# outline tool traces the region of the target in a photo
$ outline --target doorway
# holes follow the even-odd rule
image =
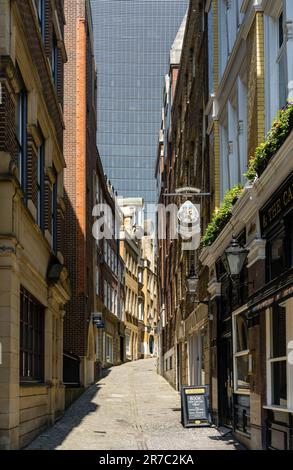
[[[150,335],[149,340],[149,351],[150,355],[153,355],[154,353],[154,339],[153,335]]]
[[[226,337],[221,337],[221,345],[219,358],[220,358],[219,392],[220,412],[220,423],[225,426],[229,427],[233,427],[233,371],[232,348],[232,342],[231,336]]]
[[[123,362],[124,362],[124,337],[120,336],[120,361]]]
[[[188,345],[188,375],[189,385],[197,385],[195,386],[203,385],[202,380],[202,337],[198,334],[194,334],[189,338]]]

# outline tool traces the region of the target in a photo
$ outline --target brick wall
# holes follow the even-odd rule
[[[92,102],[94,80],[92,78],[95,72],[92,47],[89,35],[85,0],[65,0],[65,7],[66,24],[65,29],[65,39],[68,57],[68,62],[65,68],[65,85],[64,111],[66,128],[64,143],[64,152],[67,167],[65,173],[65,196],[66,212],[64,224],[64,245],[65,259],[69,269],[72,288],[72,299],[67,305],[64,323],[64,349],[84,357],[87,352],[87,342],[90,313],[94,311],[94,281],[95,242],[92,235],[92,227],[93,221],[92,212],[95,190],[93,186],[97,162],[96,139],[96,117]]]
[[[247,40],[248,44],[247,48],[248,76],[248,155],[250,156],[254,155],[255,150],[259,143],[264,140],[265,132],[264,111],[265,107],[264,98],[264,92],[265,88],[264,83],[264,34],[263,15],[260,11],[255,17],[254,23],[251,29]]]

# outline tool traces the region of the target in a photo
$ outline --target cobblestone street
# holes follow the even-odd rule
[[[52,427],[39,436],[28,448],[33,449],[96,450],[105,450],[122,449],[133,450],[137,449],[144,450],[150,449],[163,450],[219,449],[234,450],[237,446],[230,435],[224,438],[216,428],[184,429],[180,422],[180,396],[156,371],[154,359],[149,359],[128,363],[112,368],[100,382],[90,388],[68,409],[63,417]]]

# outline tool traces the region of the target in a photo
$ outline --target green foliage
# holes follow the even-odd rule
[[[212,219],[206,230],[204,235],[202,239],[202,245],[206,247],[211,245],[216,239],[230,219],[232,214],[232,209],[238,199],[242,193],[244,188],[240,185],[236,185],[236,186],[227,192],[225,196],[221,206],[219,210],[214,212]]]
[[[284,108],[279,111],[277,118],[274,122],[272,127],[268,134],[265,142],[259,145],[255,152],[255,156],[251,157],[247,173],[244,176],[251,182],[252,182],[263,173],[272,157],[276,154],[291,132],[293,128],[293,103],[288,103]],[[202,246],[210,246],[217,238],[232,216],[232,209],[238,199],[243,192],[243,188],[241,185],[237,185],[226,193],[222,204],[219,210],[214,213],[202,239]]]
[[[270,160],[277,152],[293,129],[293,103],[288,103],[284,108],[279,111],[277,118],[274,122],[272,127],[268,134],[265,142],[263,143],[256,149],[255,154],[250,160],[248,170],[244,175],[251,183],[264,172]]]

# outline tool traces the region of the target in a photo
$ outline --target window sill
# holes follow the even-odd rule
[[[240,430],[236,428],[234,431],[234,433],[244,437],[248,439],[251,439],[251,434],[248,433]]]
[[[250,396],[250,390],[246,390],[236,389],[238,390],[234,390],[234,394],[239,395],[245,395]]]
[[[270,405],[264,405],[263,408],[267,410],[282,412],[287,413],[293,413],[293,409],[292,409],[281,407]]]
[[[19,383],[20,387],[39,387],[48,388],[49,386],[49,385],[43,382],[33,381],[20,381]]]

